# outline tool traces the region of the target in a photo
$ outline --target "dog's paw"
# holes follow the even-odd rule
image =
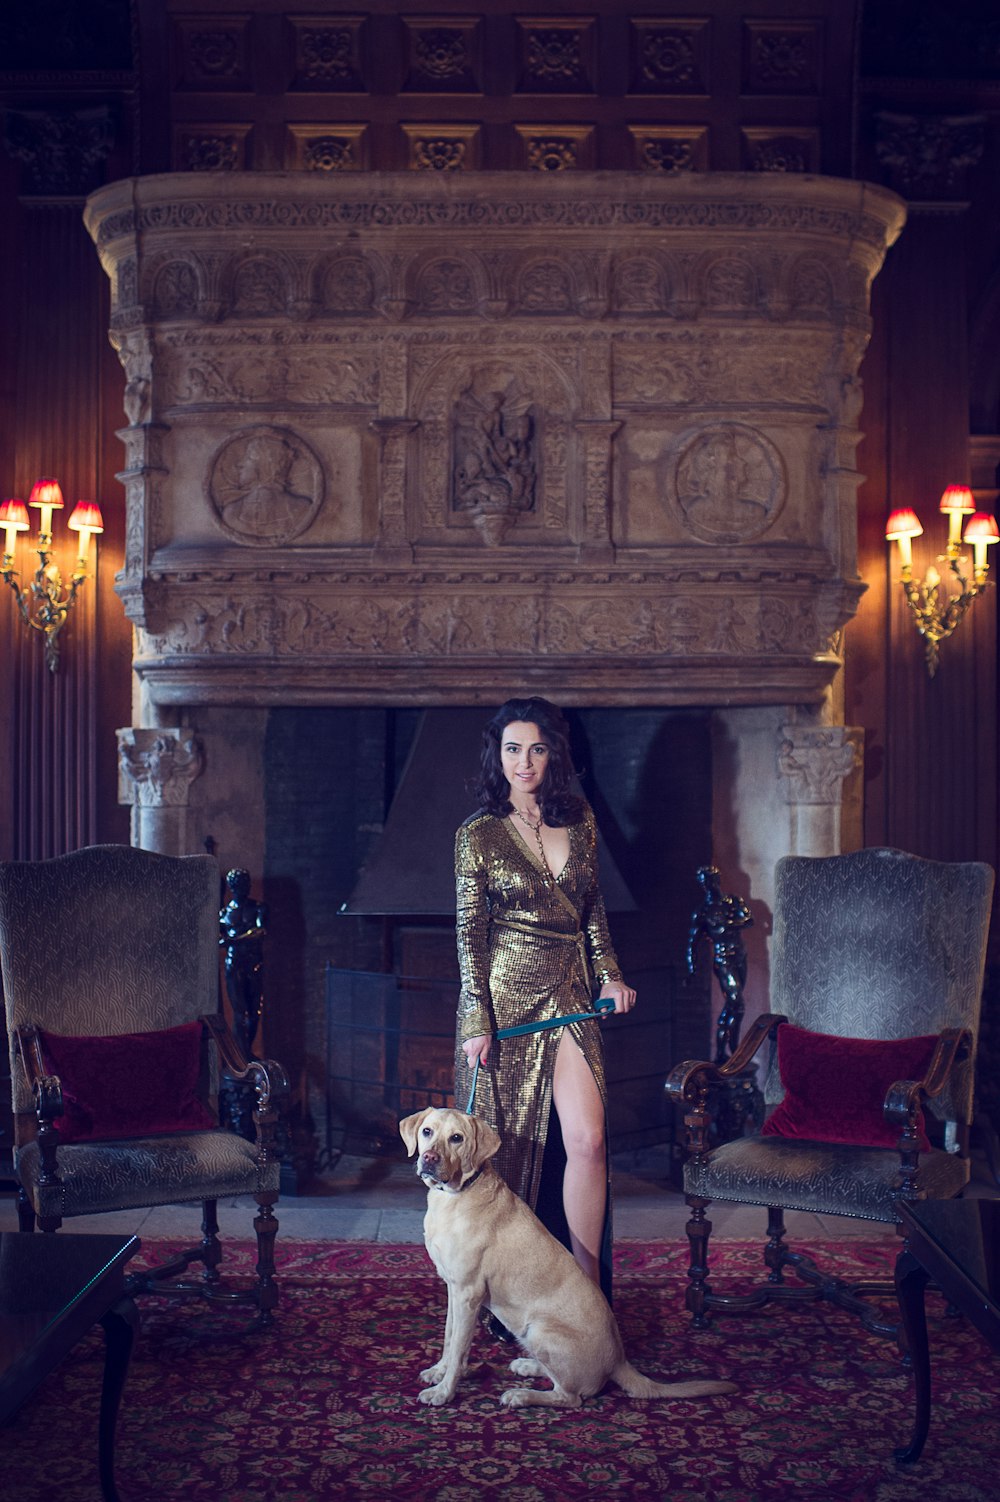
[[[450,1402],[454,1389],[442,1383],[435,1386],[425,1388],[419,1395],[419,1402],[432,1406],[443,1406]]]
[[[500,1397],[500,1404],[508,1408],[520,1408],[526,1406],[530,1401],[529,1394],[531,1390],[524,1388],[512,1388],[504,1391]]]
[[[438,1384],[444,1376],[446,1368],[444,1361],[440,1361],[434,1365],[421,1371],[419,1375],[419,1379],[423,1385]]]
[[[544,1375],[544,1370],[539,1362],[530,1358],[518,1358],[509,1363],[509,1369],[512,1374],[522,1377],[535,1377]]]

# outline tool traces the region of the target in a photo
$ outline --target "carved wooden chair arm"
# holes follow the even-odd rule
[[[666,1082],[666,1091],[677,1103],[689,1103],[694,1101],[713,1084],[721,1083],[739,1074],[747,1068],[766,1038],[774,1036],[778,1026],[788,1020],[784,1015],[765,1013],[757,1017],[730,1058],[720,1065],[708,1060],[687,1060],[674,1067]]]
[[[953,1028],[944,1030],[939,1036],[924,1078],[918,1081],[908,1080],[895,1082],[888,1088],[883,1107],[883,1115],[887,1122],[902,1129],[913,1123],[923,1100],[932,1099],[941,1094],[948,1082],[955,1064],[968,1057],[972,1048],[972,1036],[970,1030]]]
[[[61,1081],[59,1077],[46,1071],[38,1028],[34,1025],[13,1028],[16,1047],[34,1102],[34,1124],[27,1112],[19,1116],[19,1129],[34,1134],[41,1156],[39,1184],[46,1186],[60,1182],[57,1155],[59,1144],[57,1122],[64,1112]]]
[[[213,1014],[201,1018],[216,1044],[225,1070],[234,1079],[252,1081],[255,1092],[255,1115],[259,1118],[265,1117],[279,1106],[289,1093],[289,1082],[283,1066],[275,1060],[247,1059],[232,1032],[221,1015]]]
[[[21,1060],[27,1083],[32,1092],[39,1126],[63,1114],[62,1088],[59,1076],[47,1073],[42,1053],[38,1027],[32,1025],[14,1028],[17,1051]]]

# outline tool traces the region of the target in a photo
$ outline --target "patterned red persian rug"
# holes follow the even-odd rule
[[[706,1374],[735,1380],[740,1395],[709,1400],[638,1403],[611,1389],[574,1411],[500,1409],[512,1350],[479,1333],[468,1377],[450,1408],[430,1409],[417,1403],[418,1371],[440,1355],[446,1294],[421,1246],[279,1242],[281,1307],[270,1331],[254,1331],[239,1310],[146,1298],[118,1430],[117,1475],[123,1502],[316,1502],[356,1498],[390,1502],[555,1502],[587,1498],[697,1502],[991,1502],[1000,1498],[1000,1362],[963,1320],[948,1317],[939,1295],[928,1295],[934,1398],[930,1436],[921,1462],[903,1471],[892,1461],[893,1446],[908,1441],[913,1417],[912,1384],[890,1341],[865,1333],[851,1316],[821,1303],[767,1308],[747,1317],[720,1317],[709,1331],[693,1332],[683,1309],[686,1249],[626,1241],[616,1248],[616,1311],[629,1354],[642,1371],[663,1380]],[[40,1388],[0,1437],[5,1502],[98,1502],[95,1429],[104,1347],[98,1330]],[[890,1274],[897,1243],[892,1237],[812,1247],[836,1271],[876,1277]],[[746,1287],[762,1270],[761,1244],[718,1241],[712,1252],[717,1286]],[[225,1267],[249,1272],[253,1249],[229,1244]],[[147,1242],[141,1258],[159,1261],[174,1244]]]

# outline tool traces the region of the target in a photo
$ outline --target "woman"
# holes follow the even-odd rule
[[[587,1275],[610,1290],[610,1205],[608,1191],[605,1078],[599,1025],[588,1020],[501,1041],[490,1036],[502,1028],[590,1010],[595,984],[619,1014],[632,1010],[636,993],[623,982],[611,943],[597,877],[595,820],[588,804],[568,791],[572,772],[566,723],[560,711],[546,700],[534,697],[507,701],[485,728],[478,793],[481,807],[459,830],[456,841],[457,934],[461,981],[456,1102],[464,1107],[476,1060],[482,1065],[472,1111],[491,1122],[503,1142],[494,1163],[504,1180],[559,1233],[558,1216],[547,1216],[538,1201],[552,1106],[555,1110],[565,1155],[561,1198],[569,1247]]]

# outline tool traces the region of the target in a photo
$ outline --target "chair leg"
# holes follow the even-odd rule
[[[260,1325],[271,1323],[273,1311],[278,1305],[278,1286],[275,1280],[274,1246],[279,1223],[273,1212],[273,1206],[278,1198],[277,1193],[262,1193],[255,1196],[260,1211],[253,1221],[257,1239],[258,1259],[256,1266],[257,1280],[257,1298]]]
[[[213,1283],[219,1281],[219,1265],[222,1259],[222,1249],[218,1237],[217,1200],[203,1200],[201,1259],[204,1267],[203,1276],[205,1281]]]
[[[769,1269],[768,1282],[774,1284],[784,1283],[783,1271],[786,1255],[786,1251],[782,1244],[782,1239],[785,1233],[782,1207],[769,1206],[768,1211],[768,1241],[765,1249],[764,1260]]]
[[[34,1232],[36,1218],[31,1202],[22,1185],[19,1189],[17,1201],[17,1209],[20,1232]]]
[[[686,1225],[690,1251],[689,1279],[685,1299],[686,1307],[692,1315],[692,1322],[695,1328],[706,1328],[709,1323],[709,1316],[705,1306],[708,1292],[708,1243],[713,1224],[706,1218],[705,1211],[711,1200],[689,1196],[686,1201],[691,1211],[691,1216]]]

